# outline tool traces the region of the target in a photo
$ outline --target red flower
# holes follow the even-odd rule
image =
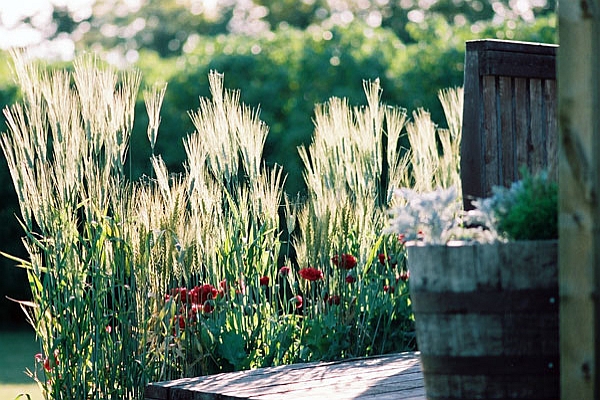
[[[281,276],[285,276],[289,275],[290,271],[291,270],[289,266],[282,266],[279,270],[279,275]]]
[[[50,372],[55,366],[59,365],[58,353],[58,349],[56,349],[53,354],[53,357],[43,357],[41,353],[37,353],[35,356],[36,361],[42,363],[45,371]]]
[[[298,295],[291,299],[296,303],[296,309],[301,309],[303,305],[303,300],[302,296]]]
[[[112,332],[112,327],[111,325],[107,325],[105,328],[105,331],[109,334],[113,333]]]
[[[200,304],[204,304],[207,300],[216,298],[218,294],[218,290],[210,284],[205,284],[201,286],[196,286],[192,289],[190,291],[189,295],[193,303]]]
[[[356,279],[353,275],[349,274],[348,274],[345,279],[345,280],[348,284],[352,284],[352,283],[356,282]]]
[[[408,271],[403,271],[401,272],[399,277],[402,281],[407,282],[410,276],[410,272],[407,270]]]
[[[259,281],[261,286],[265,286],[265,287],[269,286],[269,278],[268,276],[264,276],[259,279]]]
[[[333,305],[339,305],[341,301],[341,299],[339,295],[331,295],[333,296],[326,295],[324,299],[330,306]]]
[[[336,254],[331,259],[334,265],[347,270],[353,269],[357,264],[357,260],[353,255],[349,254],[341,254],[341,258],[340,256]]]
[[[219,284],[219,285],[223,291],[229,290],[228,289],[227,280],[223,279],[225,280],[220,281]]]
[[[383,292],[390,293],[394,293],[395,289],[393,286],[384,285],[383,290],[385,291]]]
[[[52,366],[51,368],[49,358],[45,358],[44,362],[43,366],[44,364],[44,369],[48,372],[50,372],[52,370]]]
[[[181,287],[179,288],[173,288],[171,292],[173,296],[179,295],[179,298],[180,302],[185,303],[187,302],[187,288],[185,287]]]
[[[309,281],[323,280],[323,272],[317,269],[312,267],[307,267],[309,268],[304,268],[299,270],[299,273],[301,277]]]
[[[200,311],[200,305],[196,304],[192,304],[191,309],[190,307],[189,320],[192,322],[196,322],[198,312]]]
[[[386,261],[386,257],[385,254],[381,253],[378,256],[379,262],[383,265],[385,265]],[[387,257],[387,260],[391,259],[389,258],[391,257]]]
[[[186,323],[185,319],[183,315],[179,315],[178,318],[178,323],[179,327],[181,330],[185,329]]]
[[[212,302],[206,301],[203,306],[203,312],[209,314],[213,312],[214,308],[214,306],[210,303]]]

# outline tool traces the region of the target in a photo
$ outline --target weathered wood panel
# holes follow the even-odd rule
[[[463,128],[461,150],[461,173],[465,207],[469,208],[472,198],[489,196],[493,186],[502,185],[507,186],[520,178],[520,167],[526,167],[532,174],[547,169],[552,178],[557,179],[557,163],[556,70],[555,62],[557,46],[519,42],[488,40],[468,41],[465,62]]]
[[[145,400],[182,400],[186,399],[221,400],[248,399],[263,400],[287,399],[285,400],[306,399],[379,399],[384,400],[425,399],[423,382],[418,353],[402,353],[398,354],[322,363],[306,363],[236,372],[150,384],[145,391]]]
[[[559,52],[559,111],[560,137],[559,164],[560,178],[559,183],[560,295],[561,400],[600,399],[600,204],[599,200],[600,188],[600,30],[600,3],[596,1],[561,1],[558,11],[561,48]]]
[[[427,396],[432,399],[557,399],[559,395],[558,264],[558,241],[521,241],[488,245],[469,244],[461,246],[412,246],[408,248],[408,259],[411,272],[410,289]]]

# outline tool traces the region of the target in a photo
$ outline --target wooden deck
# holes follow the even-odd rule
[[[354,359],[332,362],[306,363],[219,374],[208,376],[148,384],[145,391],[145,400],[239,400],[243,399],[264,400],[284,399],[288,400],[305,399],[319,399],[336,400],[340,399],[425,400],[424,387],[418,353],[401,353],[391,355]]]

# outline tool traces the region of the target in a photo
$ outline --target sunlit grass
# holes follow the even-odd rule
[[[224,89],[222,75],[213,71],[209,77],[211,98],[201,98],[198,110],[189,113],[196,130],[182,142],[187,156],[182,174],[171,174],[160,155],[153,155],[151,177],[132,183],[124,172],[133,120],[133,106],[141,80],[137,72],[116,73],[88,56],[77,61],[73,72],[43,73],[16,52],[15,69],[24,94],[24,103],[5,110],[9,131],[0,140],[19,199],[28,260],[15,260],[27,270],[33,301],[22,303],[40,340],[41,360],[31,367],[50,399],[141,398],[147,382],[288,363],[369,355],[410,349],[415,344],[401,240],[382,233],[391,189],[400,186],[452,185],[457,176],[456,137],[453,126],[439,131],[422,110],[409,122],[405,110],[381,104],[379,81],[365,83],[366,107],[351,107],[345,99],[333,99],[316,110],[314,141],[299,150],[305,165],[308,194],[301,202],[285,203],[283,193],[284,172],[280,166],[266,167],[261,158],[268,130],[257,113],[240,102],[240,92]],[[145,99],[151,118],[148,134],[153,149],[158,135],[159,111],[164,92],[162,86],[146,92]],[[315,280],[307,279],[300,271],[309,267],[322,275]],[[400,147],[403,129],[407,129],[412,150]],[[281,253],[283,242],[292,243],[296,258]],[[433,168],[422,173],[412,164],[428,163]],[[339,264],[342,259],[352,260],[351,266]],[[282,231],[282,215],[289,232]]]

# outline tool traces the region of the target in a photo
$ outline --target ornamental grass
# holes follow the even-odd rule
[[[27,259],[13,259],[28,272],[32,300],[20,301],[41,345],[29,371],[47,399],[143,399],[143,388],[149,382],[289,363],[372,355],[414,349],[414,337],[402,238],[382,233],[393,187],[406,186],[424,190],[432,185],[450,186],[457,183],[460,123],[454,119],[447,130],[437,129],[422,109],[408,122],[406,110],[381,104],[379,81],[365,83],[366,107],[351,107],[346,100],[334,98],[315,109],[315,130],[311,144],[298,149],[305,167],[306,196],[292,199],[283,192],[284,172],[281,166],[266,167],[262,153],[268,130],[256,111],[241,103],[239,92],[224,89],[223,76],[213,71],[209,77],[211,98],[201,98],[198,109],[189,113],[196,130],[183,140],[186,157],[183,174],[172,174],[154,148],[159,136],[160,108],[167,85],[156,85],[143,92],[149,118],[148,135],[152,150],[152,172],[135,182],[127,174],[127,160],[135,150],[129,147],[141,77],[136,71],[117,73],[90,55],[77,60],[72,71],[47,72],[20,52],[13,52],[14,70],[24,101],[3,110],[9,129],[0,139],[18,197]],[[460,115],[461,92],[453,89],[442,96],[454,116]]]

